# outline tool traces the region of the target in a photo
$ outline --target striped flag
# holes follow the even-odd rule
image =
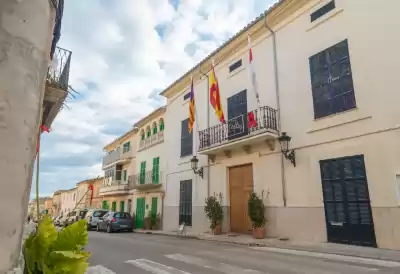
[[[221,123],[225,123],[224,115],[223,111],[220,97],[220,93],[217,79],[215,73],[214,64],[214,60],[212,60],[211,69],[209,80],[210,101],[210,103],[214,109],[216,115],[218,119]]]
[[[258,85],[256,76],[253,63],[253,57],[251,45],[251,40],[250,35],[248,35],[248,39],[249,55],[249,66],[251,79],[253,88],[256,98],[258,106],[259,107],[260,107],[260,103],[259,99],[258,88],[257,90]]]
[[[188,129],[189,133],[191,133],[193,129],[195,120],[195,105],[194,90],[193,77],[191,77],[191,89],[190,94],[189,111],[189,118]]]

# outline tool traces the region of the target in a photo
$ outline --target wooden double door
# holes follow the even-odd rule
[[[252,229],[251,223],[248,214],[248,199],[253,190],[253,168],[252,164],[248,164],[229,168],[229,181],[230,203],[230,226],[231,232],[240,233],[251,233]]]

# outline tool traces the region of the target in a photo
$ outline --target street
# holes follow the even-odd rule
[[[132,233],[115,233],[109,234],[102,232],[89,232],[89,242],[86,249],[91,253],[87,274],[101,273],[110,274],[132,274],[146,274],[150,273],[159,274],[240,274],[244,273],[261,274],[290,274],[294,273],[315,274],[358,274],[371,272],[376,273],[400,273],[400,264],[352,257],[336,257],[328,255],[314,256],[303,254],[289,254],[291,251],[282,251],[265,248],[253,248],[245,246],[217,243],[192,239]]]

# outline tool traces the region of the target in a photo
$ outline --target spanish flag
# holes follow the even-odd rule
[[[191,133],[193,129],[195,120],[195,104],[194,93],[194,89],[193,78],[191,78],[191,89],[190,94],[189,111],[189,118],[188,129],[189,133]]]
[[[218,119],[221,123],[225,123],[224,115],[221,103],[218,82],[215,73],[214,66],[214,62],[212,59],[211,70],[209,80],[210,101],[211,104],[215,111],[215,113]]]

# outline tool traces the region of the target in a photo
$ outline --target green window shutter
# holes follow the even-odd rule
[[[103,206],[102,204],[103,209],[108,209],[108,202],[107,201],[103,201]]]
[[[116,207],[117,205],[116,201],[113,201],[112,204],[112,211],[116,212]]]
[[[124,170],[123,173],[124,181],[127,181],[127,170]]]
[[[124,201],[120,201],[120,212],[124,212],[124,203],[125,205]]]
[[[145,135],[144,132],[141,136],[141,140],[144,140],[145,139]]]
[[[151,130],[152,129],[148,128],[147,135],[147,137],[150,137],[151,135]]]
[[[153,135],[157,133],[157,126],[156,124],[153,128]]]
[[[144,184],[145,183],[146,167],[146,163],[145,161],[141,163],[140,169],[139,180],[140,184]]]
[[[164,121],[162,120],[160,124],[160,131],[164,131]]]
[[[152,176],[152,180],[153,184],[158,184],[159,182],[159,162],[160,158],[158,156],[157,158],[153,158],[153,163]]]
[[[158,199],[157,197],[153,197],[152,199],[151,210],[151,215],[152,219],[155,219],[157,215],[157,207]]]
[[[130,142],[128,142],[124,144],[123,147],[123,151],[124,153],[130,151]]]

